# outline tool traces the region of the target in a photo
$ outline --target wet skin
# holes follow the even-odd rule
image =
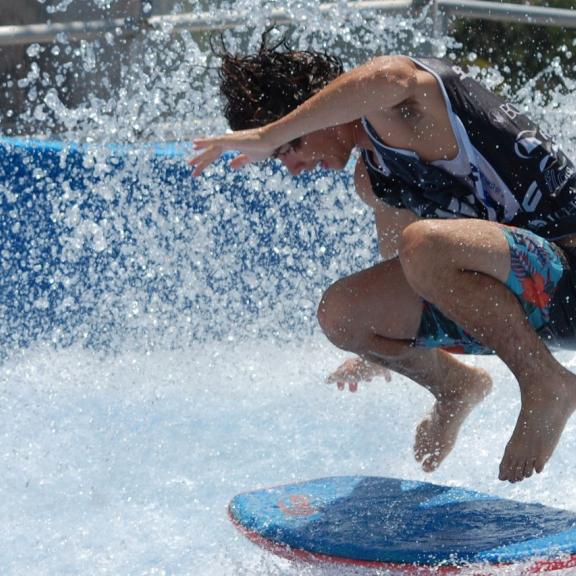
[[[399,214],[407,211],[393,209],[376,200],[365,178],[365,185],[356,184],[360,197],[374,209],[381,251],[389,259],[398,253],[400,265],[395,268],[404,278],[404,290],[436,304],[441,311],[494,350],[513,372],[520,386],[522,409],[500,466],[500,479],[515,482],[541,471],[555,449],[566,423],[576,407],[576,377],[557,362],[529,324],[518,302],[504,284],[510,259],[507,246],[498,230],[483,220],[441,221],[440,225],[422,225]],[[190,161],[196,175],[227,150],[237,150],[241,154],[231,162],[232,169],[267,158],[275,153],[292,175],[319,167],[338,170],[346,165],[354,148],[373,148],[358,118],[366,116],[385,144],[415,151],[424,162],[454,158],[458,150],[441,91],[433,76],[404,57],[382,57],[344,74],[288,115],[265,127],[195,141],[195,147],[204,151]],[[343,348],[407,375],[431,391],[437,400],[432,412],[418,428],[414,453],[425,469],[434,469],[450,452],[461,425],[470,411],[483,397],[489,386],[486,374],[462,373],[461,381],[469,384],[458,386],[458,378],[443,380],[426,371],[427,362],[396,352],[406,335],[406,326],[393,326],[386,320],[377,325],[358,321],[362,314],[351,314],[345,329],[355,334],[342,344],[340,334],[325,328],[328,337]],[[381,307],[392,278],[387,275],[375,289],[381,299],[370,311],[374,313]],[[485,248],[485,241],[500,248]]]
[[[546,371],[536,379],[531,375],[531,390],[539,386],[539,393],[522,393],[522,408],[513,434],[507,445],[499,470],[499,478],[506,481],[517,482],[541,472],[554,451],[565,425],[576,407],[576,379],[573,374],[562,369],[557,362],[552,362]],[[454,381],[445,383],[443,394],[438,395],[436,403],[430,413],[417,428],[414,450],[416,459],[420,462],[424,470],[429,472],[435,470],[449,454],[455,444],[460,428],[471,411],[484,398],[491,388],[491,380],[485,372],[481,373],[468,368],[468,374],[462,373],[462,381],[467,380],[468,385],[458,387]],[[346,165],[351,153],[350,141],[352,133],[336,135],[334,130],[313,134],[302,141],[298,146],[279,158],[291,174],[296,175],[319,166],[332,169],[341,169]],[[358,386],[353,376],[349,375],[344,380],[354,389]],[[529,386],[522,374],[516,374],[522,388]],[[508,274],[507,269],[496,279],[502,281]],[[472,270],[475,262],[471,260],[469,265]],[[385,361],[381,366],[389,366]],[[505,258],[510,260],[506,251]]]

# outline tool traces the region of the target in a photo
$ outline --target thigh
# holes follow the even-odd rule
[[[394,258],[342,279],[333,284],[324,294],[318,311],[320,323],[326,332],[337,333],[366,331],[390,339],[414,339],[419,328],[423,303],[421,297],[415,293],[408,283],[398,259]]]
[[[551,302],[560,280],[568,267],[567,261],[560,247],[530,231],[489,221],[459,220],[435,221],[431,222],[430,242],[428,264],[441,271],[443,266],[451,266],[467,272],[478,272],[491,276],[504,284],[518,297],[529,317],[536,307],[540,311],[544,311]]]
[[[440,348],[450,351],[474,354],[491,353],[433,305],[425,301],[415,292],[407,281],[399,259],[395,258],[340,280],[326,291],[319,308],[319,320],[325,330],[337,334],[368,332],[390,339],[413,340],[416,346]],[[463,270],[485,273],[501,281],[516,295],[533,327],[539,331],[549,323],[550,313],[560,279],[566,272],[566,262],[557,246],[528,231],[489,222],[474,220],[432,221],[438,225],[433,232],[436,253],[441,253],[441,258]]]
[[[406,227],[403,233],[400,251],[401,259],[408,272],[412,270],[436,275],[449,268],[486,274],[502,282],[506,282],[510,271],[510,257],[509,244],[503,230],[504,226],[498,223],[474,219],[457,219],[453,220],[421,220]]]
[[[555,333],[553,322],[558,303],[563,297],[563,285],[570,272],[567,260],[558,246],[527,230],[496,224],[493,228],[505,243],[507,250],[499,249],[497,258],[501,260],[496,266],[500,271],[491,275],[499,278],[517,298],[533,328],[542,333],[551,329]],[[416,342],[418,346],[437,347],[442,340],[441,347],[455,351],[478,354],[490,353],[491,351],[476,341],[460,327],[449,319],[436,307],[429,303],[425,303],[421,324]],[[484,268],[487,273],[494,269],[483,264]],[[496,242],[487,253],[493,253],[493,247],[502,243]]]
[[[442,232],[436,250],[441,256],[442,262],[449,263],[463,270],[483,273],[495,278],[504,284],[522,301],[526,304],[532,303],[539,306],[543,306],[549,303],[560,279],[567,268],[567,262],[561,249],[555,244],[528,230],[494,222],[479,220],[446,220],[440,224]]]

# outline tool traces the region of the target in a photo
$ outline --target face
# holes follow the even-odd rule
[[[295,176],[304,171],[309,171],[319,167],[324,169],[339,170],[343,169],[347,163],[353,148],[353,144],[344,125],[314,132],[279,147],[273,156],[281,161],[291,174]]]

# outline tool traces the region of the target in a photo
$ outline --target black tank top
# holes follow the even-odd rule
[[[389,170],[386,174],[375,166],[367,149],[362,152],[374,192],[381,199],[392,206],[409,209],[424,218],[456,218],[471,217],[496,220],[531,230],[547,239],[558,239],[576,232],[576,172],[573,164],[533,122],[513,105],[488,90],[467,75],[458,67],[436,59],[424,59],[414,60],[436,74],[444,86],[453,111],[461,120],[472,145],[487,161],[509,189],[520,207],[513,217],[505,220],[503,207],[495,206],[481,200],[474,192],[473,184],[467,185],[442,168],[395,151],[377,142],[371,133],[371,138]],[[471,173],[472,182],[479,177]]]

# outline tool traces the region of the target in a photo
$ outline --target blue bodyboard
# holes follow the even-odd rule
[[[255,491],[236,496],[229,505],[229,514],[233,522],[253,541],[277,553],[294,559],[337,562],[412,570],[422,566],[451,571],[472,565],[497,565],[523,563],[537,571],[560,569],[576,565],[576,513],[542,505],[518,502],[464,489],[390,478],[353,476],[327,478]]]

